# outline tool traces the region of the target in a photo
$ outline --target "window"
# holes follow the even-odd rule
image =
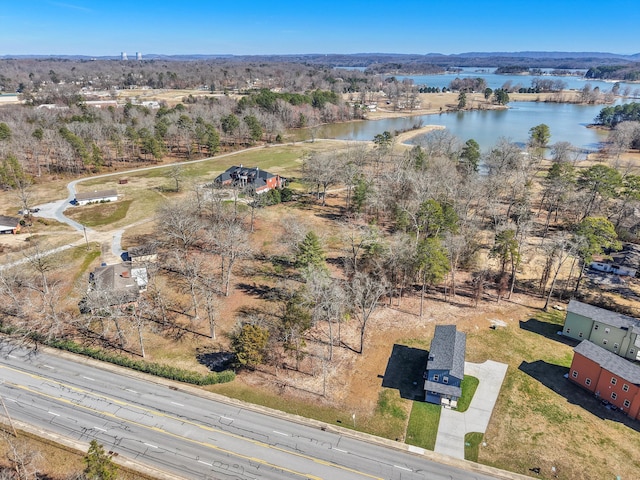
[[[586,379],[585,380],[585,385],[590,386],[591,382],[591,380],[592,379],[588,378]]]
[[[605,334],[611,333],[610,332],[610,328],[605,328]]]
[[[629,408],[630,406],[630,401],[627,399],[623,401],[625,402],[623,403],[624,407]]]
[[[579,338],[583,338],[583,332],[579,332]]]
[[[633,355],[634,354],[634,350],[632,349],[629,350],[629,355]]]
[[[614,350],[617,350],[619,348],[619,344],[618,343],[614,343]]]
[[[572,373],[572,377],[574,378],[578,378],[578,372],[575,370],[573,370]]]
[[[446,376],[443,377],[443,382],[444,384],[448,384],[448,377]]]
[[[598,330],[599,329],[599,325],[597,324],[594,325],[594,330]]]
[[[570,333],[571,331],[570,327],[569,329],[568,327],[566,330],[566,333]]]
[[[617,395],[616,392],[612,392],[611,394],[611,398],[614,400],[617,399]]]
[[[433,380],[434,382],[438,382],[439,380],[439,376],[438,374],[434,374],[433,376]]]
[[[617,383],[617,379],[614,377],[612,377],[610,381],[610,382],[612,385],[616,385]]]
[[[624,392],[628,392],[629,390],[629,385],[625,384],[624,383],[622,389]]]
[[[608,340],[607,339],[603,339],[602,343],[604,344],[602,345],[606,345],[608,342]]]

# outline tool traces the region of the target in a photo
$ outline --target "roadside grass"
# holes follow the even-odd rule
[[[408,423],[405,443],[417,446],[434,451],[442,406],[425,402],[414,401]]]
[[[343,409],[288,397],[285,403],[278,392],[252,388],[238,381],[208,386],[203,388],[209,391],[254,404],[334,425],[394,440],[402,439],[405,428],[408,408],[411,402],[401,399],[397,391],[385,389],[381,391],[377,407],[373,415],[364,417],[348,409]]]
[[[462,392],[461,396],[458,401],[456,411],[463,412],[467,411],[479,384],[479,379],[473,376],[465,375],[461,384]]]
[[[465,437],[464,456],[466,460],[472,461],[478,463],[479,447],[484,436],[481,432],[477,432],[466,433]]]

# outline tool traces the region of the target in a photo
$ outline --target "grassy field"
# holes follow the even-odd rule
[[[406,439],[406,443],[424,448],[430,450],[434,450],[436,441],[439,422],[442,406],[424,402],[413,402],[413,404],[407,428]]]

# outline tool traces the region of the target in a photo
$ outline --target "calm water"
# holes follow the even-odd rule
[[[408,78],[413,80],[416,85],[428,86],[441,88],[449,86],[450,82],[456,78],[475,78],[480,77],[485,79],[488,87],[494,89],[503,87],[506,82],[511,82],[511,86],[515,87],[517,86],[528,88],[532,86],[531,82],[536,77],[528,75],[495,75],[495,68],[474,68],[463,68],[460,73],[450,73],[439,75],[427,75],[395,76],[399,80]],[[592,88],[598,87],[603,92],[610,91],[615,83],[596,80],[588,80],[578,76],[565,76],[543,75],[541,79],[554,81],[559,80],[566,84],[566,89],[581,90],[588,82]],[[621,89],[628,87],[631,93],[640,94],[640,85],[627,83],[619,81]],[[584,74],[585,70],[580,72]]]
[[[514,142],[523,144],[527,142],[530,128],[543,123],[550,127],[551,135],[550,143],[566,141],[577,147],[594,151],[606,137],[603,133],[586,127],[602,109],[602,105],[591,106],[534,102],[512,102],[507,110],[469,111],[355,122],[322,126],[316,133],[316,138],[333,138],[347,140],[372,140],[375,135],[387,131],[401,131],[409,129],[420,121],[424,125],[442,125],[463,141],[472,138],[478,142],[483,150],[490,148],[502,137]]]

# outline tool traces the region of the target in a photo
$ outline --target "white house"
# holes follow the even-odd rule
[[[75,199],[76,205],[85,205],[91,203],[100,203],[116,201],[118,200],[118,194],[116,189],[112,189],[110,190],[97,191],[89,192],[77,193]]]

